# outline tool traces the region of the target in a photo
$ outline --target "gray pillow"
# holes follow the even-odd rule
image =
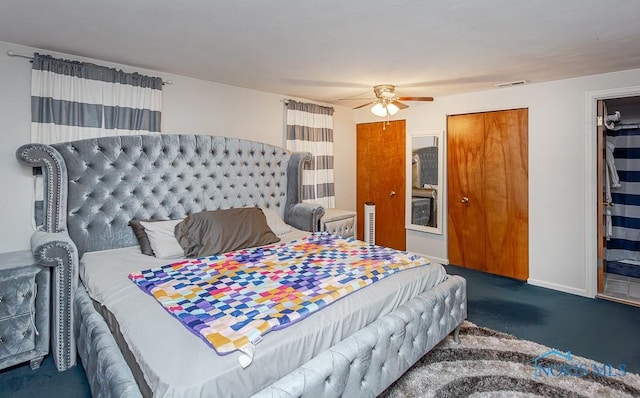
[[[187,217],[175,227],[175,236],[184,251],[185,256],[190,258],[208,256],[231,251],[274,243],[280,240],[268,226],[264,213],[258,208],[239,208],[233,209],[206,211],[193,214]]]
[[[145,230],[139,220],[132,220],[128,223],[131,226],[135,236],[138,241],[140,247],[141,253],[150,256],[155,256],[153,251],[149,240]]]

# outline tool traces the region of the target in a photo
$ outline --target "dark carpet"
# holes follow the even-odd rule
[[[39,369],[31,370],[28,362],[22,365],[18,365],[0,371],[0,397],[21,398],[38,398],[42,397],[61,398],[82,398],[91,397],[89,385],[84,370],[81,365],[73,367],[73,368],[64,372],[58,372],[51,355],[47,355]]]
[[[453,266],[446,266],[448,272],[466,277],[468,284],[468,320],[478,325],[507,333],[519,338],[532,341],[605,364],[625,364],[629,372],[640,374],[640,308],[603,300],[586,298],[533,286],[514,280]],[[64,372],[57,372],[49,354],[39,369],[31,370],[28,364],[20,365],[0,371],[0,397],[26,397],[30,398],[45,397],[90,397],[90,392],[84,371],[80,365]]]
[[[519,281],[464,268],[449,265],[445,267],[448,273],[460,275],[467,279],[468,303],[468,320],[478,325],[511,334],[519,338],[532,341],[604,363],[625,363],[629,372],[640,373],[640,308],[601,299],[593,299],[535,286]]]

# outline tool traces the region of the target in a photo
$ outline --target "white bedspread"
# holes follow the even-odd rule
[[[246,397],[264,388],[328,348],[419,294],[444,280],[447,273],[439,263],[400,272],[346,297],[290,327],[267,334],[257,346],[253,363],[244,370],[238,363],[238,352],[220,356],[163,309],[154,298],[146,294],[127,278],[129,273],[170,263],[175,261],[141,255],[138,246],[126,248],[85,253],[80,263],[80,276],[90,296],[115,315],[122,333],[145,376],[146,381],[156,397]],[[303,231],[295,231],[282,237],[282,241],[292,240],[303,235]]]

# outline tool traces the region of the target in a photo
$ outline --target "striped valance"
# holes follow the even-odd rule
[[[158,77],[151,77],[88,63],[54,58],[50,56],[35,53],[33,58],[31,96],[32,118],[32,142],[52,143],[110,135],[141,134],[161,131],[162,79]]]

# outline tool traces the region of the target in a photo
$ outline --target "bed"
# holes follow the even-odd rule
[[[17,160],[30,167],[42,167],[44,179],[44,225],[31,236],[32,251],[40,263],[54,264],[52,286],[52,354],[60,372],[75,366],[78,353],[95,396],[254,396],[262,397],[339,396],[377,396],[422,356],[461,324],[466,317],[466,286],[463,278],[447,275],[441,264],[430,264],[398,272],[342,298],[286,328],[272,331],[262,336],[246,369],[239,362],[240,351],[220,356],[166,312],[151,295],[143,293],[126,275],[172,262],[144,254],[130,224],[131,220],[172,220],[220,209],[260,208],[275,214],[291,229],[280,234],[278,245],[323,235],[318,230],[324,210],[320,206],[301,202],[301,175],[304,164],[312,159],[308,153],[291,153],[282,148],[257,142],[225,137],[198,135],[146,135],[96,138],[52,145],[30,144],[18,148]],[[353,238],[347,244],[359,244]]]

